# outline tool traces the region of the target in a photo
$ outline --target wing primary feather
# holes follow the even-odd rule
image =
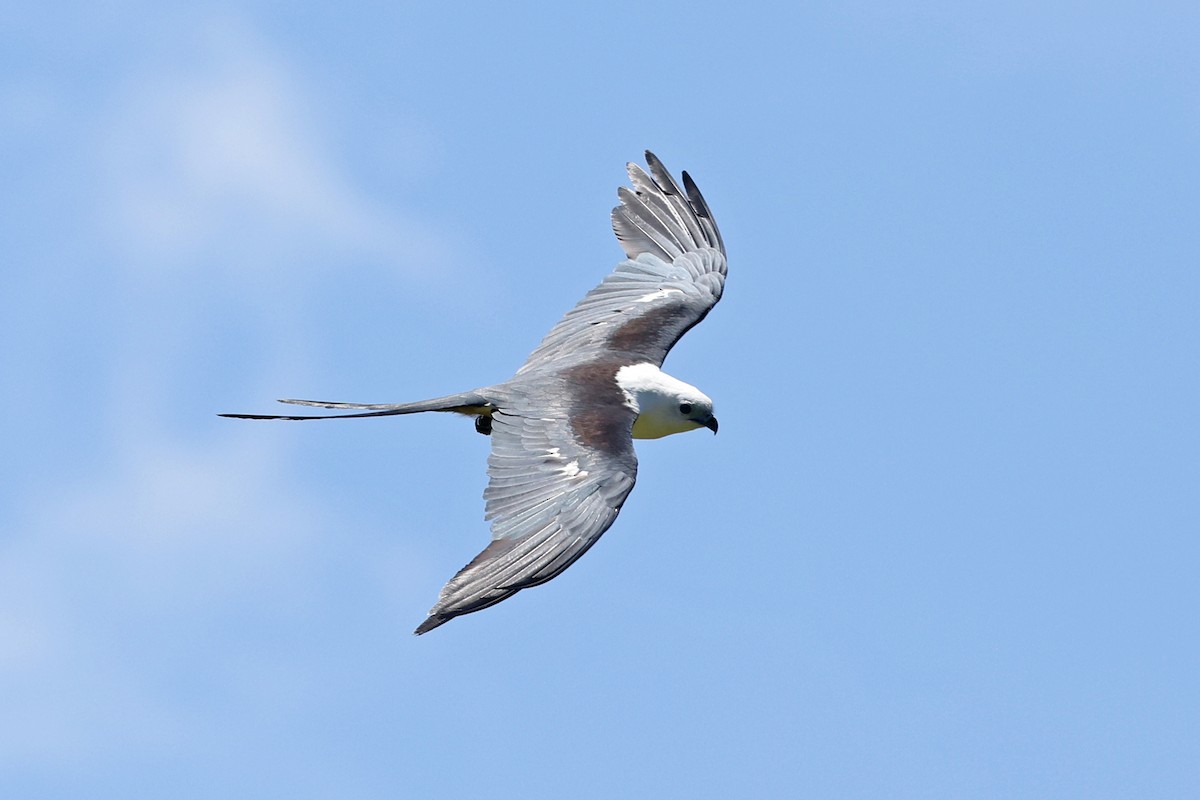
[[[621,205],[614,209],[612,216],[614,231],[630,259],[635,258],[643,252],[652,252],[668,261],[673,260],[681,251],[677,245],[625,205]]]
[[[672,237],[676,240],[680,252],[685,252],[690,249],[691,234],[688,227],[676,206],[677,201],[673,201],[657,182],[636,164],[630,164],[628,170],[631,180],[635,188],[635,195],[640,205],[645,206],[645,211],[660,220],[662,226],[671,231]]]
[[[677,230],[672,230],[672,224],[663,220],[650,205],[646,197],[637,194],[624,187],[619,187],[618,196],[622,204],[620,208],[621,212],[668,256],[667,261],[672,260],[687,251],[688,247]]]
[[[697,222],[694,211],[687,203],[687,198],[664,165],[653,153],[647,150],[645,154],[648,166],[656,184],[661,192],[673,201],[671,205],[673,210],[684,230],[690,233],[696,245],[700,245],[706,242],[703,232]],[[677,202],[682,208],[676,207]]]
[[[707,203],[698,187],[686,170],[682,173],[685,190],[693,208],[702,222],[711,232],[711,236],[707,237],[707,241],[723,253],[725,252],[724,244],[714,217]]]

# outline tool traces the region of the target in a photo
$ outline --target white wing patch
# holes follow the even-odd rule
[[[546,448],[546,452],[549,457],[546,461],[557,462],[563,465],[557,470],[567,478],[582,478],[587,476],[589,472],[580,468],[578,459],[574,459],[569,462],[562,456],[560,448],[556,447]]]
[[[569,478],[580,478],[588,476],[588,472],[580,469],[578,460],[573,460],[564,466],[561,470],[562,473]]]
[[[661,288],[653,292],[647,294],[634,300],[635,303],[649,303],[667,297],[672,294],[683,294],[683,292],[677,289]]]

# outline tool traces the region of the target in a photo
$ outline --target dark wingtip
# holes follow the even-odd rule
[[[709,216],[707,206],[704,201],[697,185],[688,172],[685,169],[682,173],[682,178],[685,190],[693,205],[697,207],[697,211],[701,212],[705,216]]]
[[[434,615],[428,617],[423,623],[414,630],[414,635],[421,635],[440,626],[448,621],[453,617],[441,617]]]

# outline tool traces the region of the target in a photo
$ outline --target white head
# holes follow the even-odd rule
[[[622,367],[617,371],[616,380],[626,397],[627,403],[638,415],[633,426],[633,438],[650,439],[706,427],[716,433],[719,426],[713,414],[713,401],[697,388],[671,377],[649,362]]]

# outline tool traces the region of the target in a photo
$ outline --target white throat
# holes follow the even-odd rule
[[[698,389],[663,372],[656,366],[650,363],[639,363],[622,367],[616,372],[616,381],[625,395],[627,405],[638,414],[633,426],[632,437],[640,439],[652,439],[704,427],[680,412],[680,404],[693,404],[697,409],[706,408],[711,413],[712,401]]]

